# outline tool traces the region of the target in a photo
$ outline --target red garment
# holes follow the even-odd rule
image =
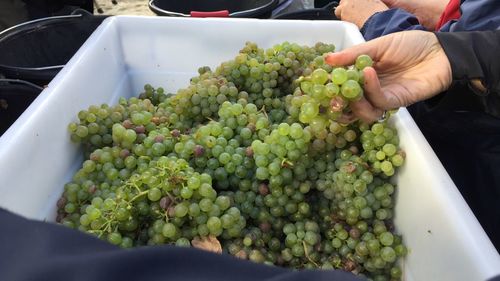
[[[437,31],[445,24],[451,20],[459,19],[461,16],[460,9],[460,0],[450,0],[444,11],[440,17],[440,19],[437,25],[435,30]]]

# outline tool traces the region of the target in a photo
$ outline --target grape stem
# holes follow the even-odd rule
[[[303,246],[305,255],[307,259],[317,267],[319,267],[319,266],[315,261],[311,259],[308,253],[305,241],[302,241]]]
[[[129,202],[130,203],[131,203],[140,197],[148,193],[147,189],[146,191],[143,191],[138,194],[132,198]]]
[[[135,183],[130,182],[127,182],[124,187],[134,187],[139,193],[143,191],[139,188],[139,186],[134,182]]]
[[[267,120],[268,119],[269,121],[269,118],[265,109],[265,105],[263,105],[260,111],[261,112],[263,113]]]
[[[285,167],[290,168],[288,167],[292,167],[295,165],[292,162],[285,158],[284,158],[281,163],[281,167]]]

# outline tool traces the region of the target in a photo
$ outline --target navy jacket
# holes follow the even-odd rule
[[[496,0],[462,0],[460,8],[461,15],[460,19],[450,21],[443,25],[439,31],[449,32],[460,31],[470,31],[493,30],[500,28],[500,1]],[[426,30],[418,21],[416,16],[401,9],[396,8],[377,13],[370,17],[365,23],[361,30],[361,32],[367,41],[384,35],[400,31],[409,30]]]
[[[500,251],[500,174],[497,169],[500,165],[500,61],[497,56],[500,48],[500,30],[491,31],[453,32],[436,32],[437,37],[450,61],[454,83],[448,90],[424,102],[417,103],[407,108],[451,177],[459,190],[495,246]],[[487,89],[486,93],[475,91],[469,82],[472,79],[480,79]],[[500,17],[497,13],[496,20]]]
[[[191,248],[171,246],[140,247],[132,249],[124,250],[87,234],[55,224],[28,220],[0,208],[0,224],[3,228],[0,232],[0,280],[5,281],[107,281],[111,280],[128,281],[195,281],[199,280],[210,281],[301,281],[305,280],[324,281],[361,281],[366,280],[351,273],[338,270],[311,270],[295,271],[288,269],[260,264],[238,259],[227,254],[216,254]]]

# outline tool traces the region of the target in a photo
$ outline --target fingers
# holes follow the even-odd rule
[[[350,124],[358,120],[358,118],[354,113],[350,112],[348,113],[343,113],[337,120],[339,123],[344,124]]]
[[[350,104],[351,109],[355,116],[362,120],[364,122],[369,124],[379,119],[383,115],[384,111],[384,110],[375,107],[364,97],[359,100]]]
[[[373,106],[386,110],[397,108],[408,105],[403,102],[403,99],[404,96],[408,95],[404,88],[399,85],[392,84],[388,85],[381,85],[380,81],[374,68],[370,67],[367,67],[363,70],[365,79],[364,88],[367,98]],[[397,90],[393,90],[394,87],[401,88]]]
[[[333,53],[328,54],[325,58],[325,62],[330,65],[335,66],[346,66],[351,65],[355,63],[357,57],[364,54],[369,55],[374,61],[377,59],[378,49],[384,46],[379,46],[380,40],[374,40],[368,42],[353,46],[349,48],[339,52]]]
[[[395,41],[401,38],[401,33],[395,33],[381,37],[356,45],[350,47],[339,52],[333,53],[329,53],[325,58],[325,62],[330,65],[335,66],[346,66],[354,64],[357,57],[364,54],[370,56],[375,63],[381,60],[388,60],[384,56],[391,53],[395,51],[393,46]]]
[[[339,5],[336,7],[334,13],[335,11],[335,15],[340,21],[341,17],[341,13],[343,8],[342,1],[340,1]]]
[[[382,91],[379,79],[378,79],[376,71],[371,67],[368,67],[363,70],[365,79],[364,86],[364,90],[365,96],[358,101],[354,102],[350,104],[352,110],[354,114],[365,122],[370,123],[377,120],[382,116],[385,109],[389,109],[386,98]]]

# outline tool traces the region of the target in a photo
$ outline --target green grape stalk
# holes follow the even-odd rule
[[[321,43],[309,47],[286,42],[265,50],[249,41],[232,60],[224,62],[212,70],[208,67],[198,68],[199,75],[191,79],[189,85],[173,94],[147,84],[139,97],[121,98],[116,105],[94,105],[78,112],[76,121],[68,125],[70,139],[84,148],[84,162],[65,187],[58,204],[57,222],[96,236],[124,248],[151,245],[171,244],[186,247],[197,247],[218,252],[223,251],[239,258],[261,263],[299,269],[342,269],[375,281],[401,280],[400,260],[408,251],[393,226],[395,186],[391,180],[405,161],[405,153],[400,149],[397,132],[387,120],[370,125],[357,121],[343,125],[341,116],[350,112],[349,104],[363,96],[363,69],[372,64],[370,57],[362,54],[351,67],[333,67],[324,63],[324,55],[335,50],[334,45]]]

